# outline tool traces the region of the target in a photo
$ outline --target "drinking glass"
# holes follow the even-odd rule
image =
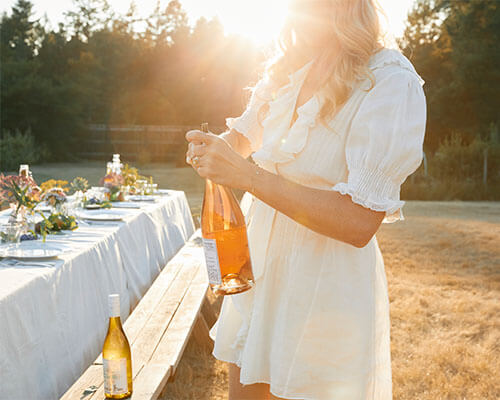
[[[137,194],[142,195],[146,194],[145,193],[146,185],[148,184],[147,180],[139,179],[136,182]]]
[[[22,232],[24,228],[24,224],[20,222],[12,222],[0,224],[0,235],[1,243],[19,243]]]

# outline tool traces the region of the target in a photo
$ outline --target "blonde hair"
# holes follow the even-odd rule
[[[373,75],[368,67],[369,58],[384,46],[383,34],[380,25],[378,12],[384,13],[376,0],[324,0],[331,11],[328,15],[331,39],[338,43],[336,53],[333,48],[325,47],[322,51],[322,56],[326,58],[326,63],[328,67],[327,78],[319,90],[325,100],[319,114],[321,120],[334,116],[348,99],[356,83],[363,78],[368,78],[371,82],[371,88],[375,84]],[[287,83],[288,75],[305,63],[300,58],[300,50],[294,42],[294,32],[295,18],[293,13],[289,13],[287,20],[281,32],[279,40],[279,55],[271,59],[266,69],[266,73],[273,82],[279,87]],[[295,4],[309,0],[292,0]]]

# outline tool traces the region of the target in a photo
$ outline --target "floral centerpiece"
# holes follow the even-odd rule
[[[35,232],[41,234],[45,243],[46,234],[54,233],[58,232],[62,230],[75,230],[78,226],[75,216],[66,215],[62,213],[53,213],[48,217],[41,213],[43,220],[35,225]]]
[[[124,185],[129,186],[133,186],[137,180],[138,179],[139,179],[138,169],[127,164],[125,164],[121,172],[124,180]]]
[[[112,172],[107,174],[101,179],[100,184],[103,185],[106,190],[107,196],[109,201],[124,201],[124,197],[122,191],[122,187],[124,183],[124,180],[122,175]]]
[[[58,212],[62,212],[62,205],[66,202],[67,198],[66,194],[63,188],[59,187],[53,187],[47,191],[42,195],[42,199],[50,206],[54,208]]]
[[[41,184],[40,186],[41,190],[45,193],[49,191],[50,189],[55,188],[61,188],[66,194],[69,190],[68,185],[68,181],[64,180],[60,180],[50,179]]]
[[[70,186],[73,193],[77,193],[79,192],[84,193],[88,190],[89,186],[88,180],[82,177],[77,177],[71,182]]]
[[[88,189],[83,196],[83,200],[82,204],[83,208],[90,209],[107,208],[111,208],[111,204],[109,200],[107,200],[105,194],[98,190],[92,189]]]
[[[0,174],[0,204],[4,206],[11,206],[12,212],[8,222],[13,222],[20,219],[24,220],[27,212],[31,212],[40,200],[41,189],[37,185],[33,178],[26,176],[9,175],[7,176]]]

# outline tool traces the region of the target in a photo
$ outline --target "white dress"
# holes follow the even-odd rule
[[[268,383],[273,394],[282,398],[334,400],[392,399],[389,304],[384,262],[375,236],[361,249],[315,232],[286,216],[247,192],[241,202],[247,224],[250,252],[256,285],[249,292],[224,297],[219,318],[209,332],[215,342],[213,354],[217,359],[237,364],[241,368],[240,383]],[[409,61],[397,50],[383,49],[372,56],[369,65],[376,79],[375,87],[368,92],[369,80],[363,81],[337,115],[325,126],[317,120],[322,101],[317,94],[298,109],[296,122],[289,128],[295,102],[312,61],[289,76],[290,82],[277,90],[265,79],[258,82],[245,112],[238,118],[227,118],[227,125],[249,138],[253,151],[252,158],[261,167],[305,186],[348,194],[356,204],[378,211],[386,211],[385,223],[403,219],[401,209],[404,203],[399,197],[401,183],[421,164],[426,118],[426,104],[421,79]],[[265,101],[270,101],[268,113],[260,125],[257,118],[258,109]]]

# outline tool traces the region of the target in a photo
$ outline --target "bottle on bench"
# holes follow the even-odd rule
[[[216,295],[229,295],[244,292],[253,287],[254,281],[250,257],[245,219],[237,200],[230,188],[215,183],[207,178],[201,214],[201,229],[209,281],[210,286]],[[204,123],[201,128],[203,132],[208,132],[208,124]]]
[[[120,299],[119,294],[112,294],[108,296],[109,318],[109,323],[107,335],[105,339],[102,352],[104,380],[104,390],[106,398],[115,399],[121,399],[129,397],[132,393],[132,376],[131,353],[129,342],[122,327],[120,316]]]

